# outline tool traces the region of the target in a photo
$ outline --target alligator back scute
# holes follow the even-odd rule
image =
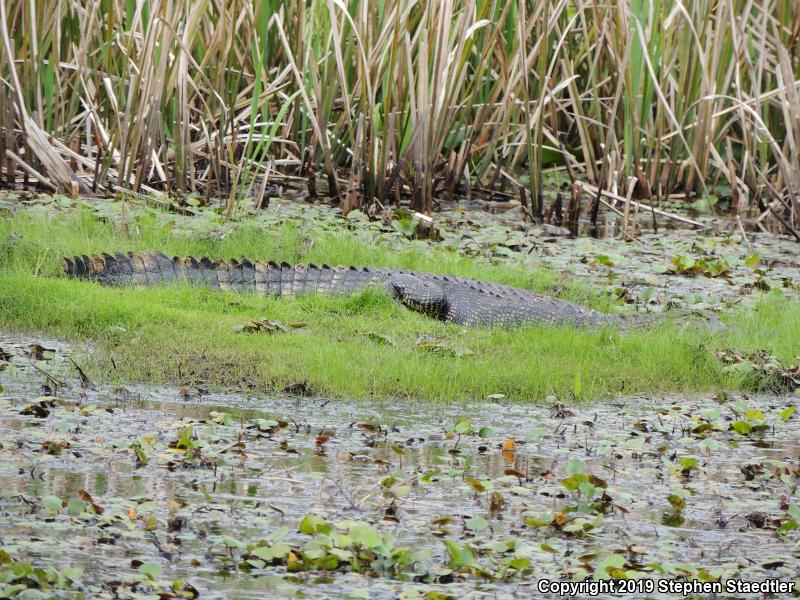
[[[327,264],[323,264],[320,268],[320,273],[318,283],[318,293],[328,293],[332,290],[333,279],[335,274],[333,269]]]
[[[101,260],[93,256],[87,255],[82,256],[83,262],[85,266],[86,271],[91,279],[96,279],[101,276],[102,268]]]
[[[179,273],[176,263],[173,258],[167,256],[160,252],[154,253],[154,258],[163,281],[175,282],[180,280]]]
[[[307,293],[317,293],[318,289],[321,272],[320,267],[319,267],[313,263],[309,263],[306,268],[305,275],[304,291]]]
[[[183,261],[178,256],[168,257],[168,259],[172,262],[175,275],[176,281],[184,284],[188,284],[189,282],[188,270],[186,268]]]
[[[265,262],[259,261],[254,262],[254,283],[256,292],[263,294],[269,294],[267,275],[268,277],[268,268]]]
[[[244,286],[246,287],[247,291],[256,291],[255,266],[251,261],[246,258],[242,258],[240,262],[241,279]]]
[[[229,277],[229,283],[231,291],[243,291],[243,280],[240,265],[236,259],[232,259],[224,262],[226,270],[228,271]]]
[[[76,270],[75,261],[64,256],[61,260],[61,264],[64,271],[68,277],[76,277]]]
[[[189,284],[192,282],[191,275],[191,264],[189,260],[176,256],[172,258],[177,280],[183,283]]]
[[[216,289],[220,289],[220,284],[218,274],[216,268],[216,264],[210,260],[207,256],[202,256],[199,262],[199,271],[203,278],[204,284]]]
[[[357,268],[358,276],[357,284],[357,289],[363,289],[367,287],[371,283],[372,279],[372,274],[369,268],[365,267]]]
[[[114,255],[115,262],[117,269],[117,276],[120,277],[120,280],[130,284],[132,274],[132,268],[131,261],[129,256],[120,252],[116,252]]]
[[[162,278],[160,267],[154,255],[148,252],[143,252],[139,256],[142,266],[145,281],[151,284],[160,282]]]
[[[229,283],[231,291],[250,291],[248,284],[245,280],[243,269],[241,264],[235,259],[226,262],[226,268],[229,274]]]
[[[345,267],[337,266],[332,266],[331,269],[332,276],[330,282],[330,287],[328,291],[334,293],[341,292],[344,288],[344,282],[346,278],[347,269]]]
[[[278,266],[279,271],[278,276],[279,283],[278,294],[279,297],[288,297],[292,295],[292,291],[291,287],[293,278],[293,272],[290,268],[289,264],[285,262],[281,262]]]
[[[289,283],[289,297],[295,297],[302,294],[301,290],[304,284],[304,272],[303,265],[288,265],[288,262],[286,268],[288,275],[284,277]]]
[[[141,256],[128,252],[128,260],[131,268],[131,272],[129,281],[138,285],[146,285],[148,282]],[[103,283],[116,283],[111,280],[105,281],[104,279]]]
[[[308,268],[306,265],[298,264],[293,267],[294,272],[293,276],[295,295],[303,295],[310,292],[308,288]]]
[[[194,257],[188,257],[182,260],[182,261],[188,275],[188,281],[194,285],[202,285],[207,283],[200,264]]]
[[[267,293],[271,294],[278,297],[280,293],[280,274],[281,270],[279,265],[273,261],[269,261],[265,264],[264,262],[266,287],[267,287]]]
[[[105,272],[111,277],[118,277],[119,271],[115,257],[107,253],[103,253],[101,257],[104,264]]]
[[[95,274],[92,263],[91,259],[87,255],[83,255],[79,257],[79,263],[83,271],[89,279],[95,279]]]
[[[226,262],[222,259],[216,259],[214,268],[216,273],[219,288],[225,291],[231,291],[231,277]]]
[[[80,255],[81,256],[75,256],[74,259],[75,276],[79,278],[88,279],[93,279],[88,267],[84,256]]]

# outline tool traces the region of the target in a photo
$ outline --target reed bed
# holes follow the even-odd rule
[[[519,198],[530,218],[543,214],[545,189],[554,181],[571,184],[573,197],[587,195],[626,214],[634,206],[658,206],[679,196],[690,201],[708,197],[710,187],[725,190],[733,214],[773,225],[800,237],[800,13],[796,0],[630,0],[623,2],[580,0],[257,0],[0,0],[0,175],[7,186],[29,184],[72,194],[132,192],[221,199],[229,215],[251,200],[260,206],[272,180],[305,178],[311,194],[327,195],[344,209],[408,202],[416,211],[431,212],[434,199],[483,194]]]

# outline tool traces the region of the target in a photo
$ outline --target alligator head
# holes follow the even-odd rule
[[[388,278],[386,285],[392,297],[408,308],[441,320],[448,311],[447,298],[444,289],[435,283],[427,281],[410,274],[395,274]]]

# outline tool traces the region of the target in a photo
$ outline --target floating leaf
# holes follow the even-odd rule
[[[758,254],[754,253],[746,256],[744,260],[744,264],[751,269],[756,267],[761,261],[761,257]]]
[[[683,510],[686,505],[685,499],[681,496],[675,494],[671,494],[666,498],[675,511],[679,511]]]
[[[468,476],[464,478],[465,482],[471,486],[476,492],[485,492],[486,488],[481,482],[472,477]]]
[[[144,562],[138,566],[137,570],[144,575],[151,581],[155,580],[161,576],[163,569],[160,563],[154,562]]]
[[[61,499],[55,496],[46,496],[42,498],[42,504],[43,508],[48,511],[55,514],[60,513],[62,507],[62,503]]]
[[[690,204],[690,208],[695,211],[703,213],[710,213],[719,201],[719,198],[713,194],[709,194],[709,195],[701,197]]]
[[[479,516],[475,516],[477,517],[472,517],[466,520],[465,524],[468,529],[475,531],[481,531],[489,528],[489,522],[485,519]]]
[[[597,255],[592,262],[595,264],[602,265],[610,268],[615,266],[613,260],[607,255]]]
[[[529,443],[539,441],[544,435],[547,431],[546,427],[538,426],[526,433],[524,440]]]
[[[472,430],[472,425],[470,421],[465,417],[461,417],[455,421],[454,431],[459,434],[469,434]]]
[[[309,514],[304,517],[301,521],[299,527],[299,532],[309,535],[313,535],[319,532],[326,533],[330,531],[331,527],[323,518],[317,515]]]
[[[366,523],[357,523],[350,528],[348,532],[353,541],[362,545],[368,548],[376,548],[382,544],[382,540],[380,534],[370,525]]]
[[[745,421],[737,421],[732,423],[730,427],[732,430],[741,435],[749,435],[752,430],[752,425]]]

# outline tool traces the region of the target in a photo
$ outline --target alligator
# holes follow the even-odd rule
[[[161,283],[183,283],[239,292],[256,292],[281,297],[291,297],[312,293],[354,293],[371,286],[382,286],[393,298],[409,308],[442,321],[469,326],[514,326],[542,323],[582,326],[611,326],[625,328],[649,323],[655,320],[653,313],[609,314],[590,309],[578,304],[506,285],[469,278],[388,268],[303,265],[247,260],[214,260],[204,257],[198,260],[192,257],[170,257],[160,252],[133,252],[63,258],[62,264],[67,276],[108,285],[149,285]]]

